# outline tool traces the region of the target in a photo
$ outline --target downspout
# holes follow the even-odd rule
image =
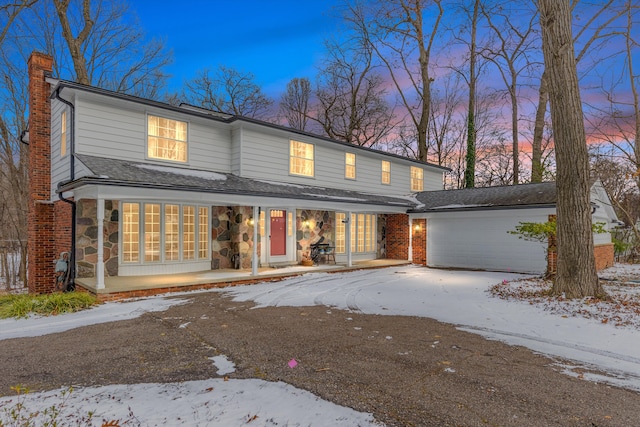
[[[70,267],[69,284],[72,289],[75,289],[76,265],[76,202],[65,198],[62,191],[59,191],[62,181],[58,185],[58,196],[60,200],[71,205],[72,209],[71,226],[71,245],[69,265]],[[60,97],[60,87],[58,87],[54,94],[56,99],[68,106],[70,109],[70,121],[69,132],[70,148],[69,152],[70,162],[70,177],[69,182],[72,182],[75,178],[75,158],[74,154],[75,150],[75,109],[74,104]]]

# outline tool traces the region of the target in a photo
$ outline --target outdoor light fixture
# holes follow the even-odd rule
[[[254,220],[253,217],[249,217],[248,221],[247,219],[247,224],[251,226],[255,225],[254,224]]]
[[[420,224],[416,224],[414,228],[416,232],[418,232],[422,229],[421,228]]]

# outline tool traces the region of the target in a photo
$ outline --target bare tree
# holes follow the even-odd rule
[[[469,89],[467,119],[467,143],[465,175],[465,188],[473,188],[475,184],[476,148],[476,125],[475,120],[476,98],[477,76],[478,72],[476,63],[478,55],[477,46],[477,37],[478,19],[480,8],[480,0],[475,0],[473,8],[471,23],[471,33],[469,51],[469,74],[468,83]]]
[[[316,95],[318,102],[315,108],[315,119],[320,123],[324,131],[329,137],[362,146],[373,146],[386,136],[391,131],[393,114],[386,100],[386,92],[382,76],[375,69],[369,44],[360,45],[356,42],[326,42],[328,56],[319,74]]]
[[[529,56],[535,46],[534,31],[534,22],[537,18],[537,14],[532,12],[526,20],[520,15],[516,18],[512,10],[506,10],[502,7],[488,9],[483,7],[483,14],[497,42],[495,48],[487,49],[482,52],[483,56],[494,63],[506,87],[511,106],[511,133],[513,180],[514,186],[519,183],[520,170],[519,147],[519,123],[518,108],[519,98],[518,94],[520,86],[518,80],[522,73],[530,69],[534,61]]]
[[[311,84],[308,78],[294,78],[287,84],[285,92],[281,97],[280,106],[280,111],[286,120],[289,127],[303,131],[307,130],[307,125],[309,118],[311,90]]]
[[[185,82],[183,96],[188,102],[198,106],[223,113],[253,118],[261,118],[266,117],[273,102],[263,93],[261,88],[254,80],[254,75],[247,72],[242,72],[235,69],[221,65],[214,73],[210,68],[198,72],[195,78],[189,81]]]
[[[583,20],[584,24],[578,27],[573,39],[574,45],[579,46],[576,57],[576,63],[580,63],[588,54],[601,49],[606,42],[616,35],[617,31],[611,27],[612,23],[625,14],[627,7],[631,5],[631,1],[622,7],[617,7],[620,3],[616,0],[609,0],[604,3],[597,5],[586,2],[573,1],[571,7],[572,12],[578,15],[585,15],[590,18]],[[541,76],[539,90],[539,99],[536,111],[535,127],[532,144],[532,167],[531,182],[541,182],[545,170],[542,159],[544,151],[542,147],[546,113],[546,107],[549,99],[547,75],[544,71]],[[598,64],[600,60],[596,59],[591,62],[583,67],[588,70]],[[584,11],[577,10],[584,3]],[[609,47],[606,45],[605,50],[609,56]]]
[[[588,155],[576,65],[572,32],[572,20],[569,1],[545,0],[538,0],[545,67],[548,76],[552,121],[556,149],[557,167],[557,178],[556,182],[557,196],[556,208],[557,214],[557,275],[551,291],[556,295],[566,295],[569,299],[589,296],[602,297],[606,295],[598,280],[595,263],[591,216]]]
[[[94,0],[82,0],[81,4],[67,0],[52,0],[61,31],[62,40],[67,47],[75,81],[84,84],[97,86],[123,93],[127,93],[156,99],[160,98],[167,76],[162,70],[170,62],[171,58],[161,41],[153,39],[146,43],[144,33],[139,30],[134,18],[126,5],[118,1]],[[124,17],[129,17],[129,22],[124,22]],[[46,19],[46,11],[41,19]],[[54,41],[58,46],[61,42]],[[59,66],[65,61],[60,61]]]
[[[417,158],[426,162],[427,156],[427,136],[431,113],[431,86],[433,79],[431,72],[431,54],[444,12],[441,0],[379,0],[375,1],[361,1],[350,4],[347,19],[370,46],[386,67],[399,98],[407,113],[408,118],[416,129],[417,139]]]
[[[29,54],[36,49],[54,56],[55,76],[65,79],[81,78],[83,82],[129,93],[153,96],[162,88],[166,75],[161,71],[169,58],[160,42],[151,48],[144,42],[142,34],[125,23],[126,9],[115,2],[96,0],[15,1],[0,7],[0,15],[9,17],[1,22],[2,27],[0,59],[0,187],[3,210],[0,225],[1,235],[18,242],[21,263],[20,272],[21,280],[25,279],[27,258],[26,253],[27,170],[28,146],[21,142],[21,137],[27,130],[27,114],[28,84],[24,70]],[[83,57],[72,58],[71,52]]]

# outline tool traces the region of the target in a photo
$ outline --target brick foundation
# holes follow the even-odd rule
[[[614,243],[598,245],[597,244],[594,248],[596,268],[599,271],[609,267],[613,266],[614,262]]]
[[[615,259],[614,243],[595,245],[594,250],[595,262],[597,271],[613,266]],[[547,252],[547,275],[554,275],[557,270],[557,259],[556,236],[549,236]],[[549,221],[556,221],[556,215],[549,215]]]
[[[391,214],[387,216],[386,225],[386,255],[387,259],[408,260],[409,235],[409,218],[407,214]]]

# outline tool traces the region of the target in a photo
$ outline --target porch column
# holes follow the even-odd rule
[[[259,217],[260,213],[259,212],[260,208],[257,206],[253,206],[253,237],[252,260],[252,276],[258,276],[258,271],[259,257],[257,249],[258,249],[258,239],[259,223],[260,219]]]
[[[96,289],[105,289],[104,274],[104,222],[105,202],[103,198],[97,198],[97,252],[96,275]]]
[[[351,267],[352,265],[351,239],[352,238],[351,234],[352,214],[351,212],[347,212],[346,217],[347,223],[345,224],[346,232],[346,238],[345,240],[347,256],[347,267]]]
[[[411,261],[413,260],[413,250],[412,246],[413,242],[413,218],[409,217],[409,237],[408,256],[408,260]]]

